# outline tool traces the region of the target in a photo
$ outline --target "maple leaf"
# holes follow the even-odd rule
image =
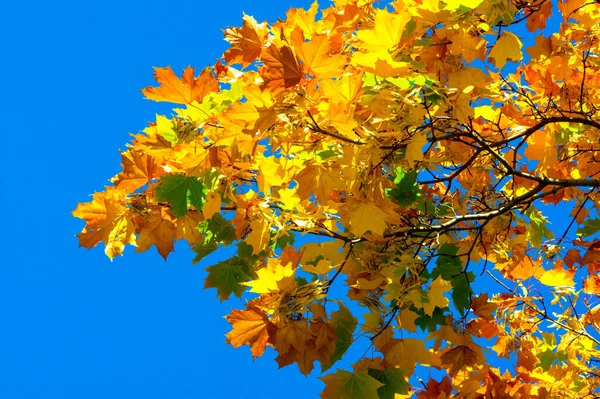
[[[426,349],[423,341],[412,338],[403,338],[405,339],[394,340],[389,343],[383,348],[380,350],[383,352],[388,363],[398,367],[403,370],[409,375],[413,373],[417,363],[426,364],[430,364],[432,360],[432,354]]]
[[[94,193],[92,201],[84,204],[79,204],[77,208],[72,212],[73,216],[80,218],[86,221],[86,226],[82,232],[77,235],[79,239],[80,245],[89,249],[96,245],[102,241],[105,243],[105,253],[111,260],[116,256],[122,254],[126,244],[136,245],[135,229],[132,221],[127,214],[128,211],[125,202],[124,193],[112,187],[103,193]]]
[[[271,324],[265,314],[261,312],[256,308],[251,307],[246,310],[233,310],[226,318],[228,322],[232,325],[232,331],[226,334],[227,342],[235,348],[244,345],[250,345],[253,358],[255,359],[264,353],[269,337],[268,328]]]
[[[290,321],[278,328],[277,333],[275,346],[279,356],[276,359],[280,368],[296,361],[301,372],[305,375],[309,374],[312,370],[314,361],[319,357],[315,346],[316,342],[307,324],[302,321]]]
[[[496,42],[493,47],[488,56],[489,59],[493,61],[497,69],[502,69],[506,63],[507,60],[516,62],[522,60],[522,54],[521,52],[522,44],[519,38],[511,32],[504,32]]]
[[[557,155],[555,135],[551,132],[537,131],[528,138],[527,143],[527,147],[524,152],[527,157],[533,160],[538,160],[538,168],[545,170],[553,168],[554,163]]]
[[[161,84],[158,88],[152,87],[148,87],[142,90],[142,93],[149,99],[156,101],[166,101],[175,103],[190,104],[194,101],[201,102],[204,97],[209,93],[219,91],[219,86],[210,69],[206,68],[202,71],[198,78],[194,78],[194,69],[190,67],[185,69],[181,79],[177,77],[170,67],[164,68],[155,68],[154,78]]]
[[[497,304],[488,301],[488,295],[489,294],[485,293],[473,298],[472,305],[473,313],[485,320],[490,321],[494,320],[492,313],[498,308]]]
[[[409,166],[409,170],[413,168],[415,163],[424,160],[423,150],[423,146],[427,143],[427,139],[424,133],[420,132],[412,137],[406,149],[405,159]]]
[[[317,352],[319,360],[323,363],[329,363],[336,349],[338,336],[335,329],[331,324],[323,322],[313,322],[310,326],[311,333],[315,339],[315,348]]]
[[[265,83],[265,89],[277,92],[294,86],[299,83],[303,75],[301,68],[291,48],[285,45],[279,47],[272,42],[271,45],[263,49],[261,53],[261,59],[264,66],[261,70],[260,73]]]
[[[375,51],[380,50],[387,50],[399,44],[406,26],[410,20],[410,14],[407,13],[393,14],[385,10],[377,10],[374,21],[374,28],[366,30],[359,31],[357,35],[358,39],[365,43],[365,47]]]
[[[269,224],[265,221],[260,219],[256,219],[250,223],[251,232],[246,239],[247,243],[252,246],[254,255],[258,254],[266,247],[267,247],[270,240],[270,228]]]
[[[540,282],[545,285],[554,287],[559,286],[574,286],[575,284],[574,278],[575,272],[574,270],[567,270],[563,269],[562,265],[562,261],[557,261],[554,268],[552,270],[546,271],[538,278]]]
[[[359,397],[439,399],[447,397],[578,397],[599,387],[600,310],[589,299],[600,292],[600,239],[586,241],[600,232],[598,212],[597,112],[600,108],[599,5],[585,0],[561,0],[557,6],[563,18],[553,25],[546,22],[555,9],[550,1],[458,0],[405,1],[337,0],[323,10],[315,1],[309,9],[290,8],[285,18],[269,25],[244,14],[242,26],[223,31],[230,47],[220,59],[197,76],[189,66],[179,78],[169,67],[155,69],[158,86],[142,89],[148,99],[184,104],[169,116],[159,115],[122,151],[122,169],[111,181],[112,185],[72,212],[86,224],[78,235],[80,246],[91,248],[102,242],[110,260],[130,244],[142,252],[154,246],[165,259],[177,240],[186,240],[195,256],[191,263],[213,261],[206,269],[205,288],[215,288],[221,302],[233,295],[249,301],[245,310],[234,310],[227,318],[233,328],[225,337],[235,347],[248,344],[255,359],[273,344],[280,367],[294,364],[307,376],[319,361],[324,372],[344,357],[352,357],[356,337],[367,333],[379,355],[354,362],[354,373],[342,371],[324,376],[323,397]],[[427,387],[413,386],[418,363],[440,369],[442,381],[429,380]],[[522,55],[522,20],[533,34],[536,43]],[[507,360],[501,374],[494,359],[483,354],[488,348]],[[483,288],[474,279],[485,272],[493,279]],[[561,229],[552,219],[562,215],[567,219]],[[356,336],[359,313],[364,322]],[[230,259],[218,258],[230,250]]]
[[[224,53],[223,58],[229,64],[241,63],[243,67],[246,67],[255,61],[260,56],[262,48],[266,43],[269,31],[266,21],[260,24],[251,16],[244,14],[243,19],[243,26],[240,28],[233,28],[231,27],[224,31],[225,36],[225,40],[231,43],[231,47]]]
[[[170,203],[170,209],[172,214],[177,217],[181,217],[186,215],[190,206],[193,205],[197,211],[202,210],[208,191],[207,187],[197,177],[187,177],[183,175],[166,175],[161,178],[161,184],[155,189],[157,201],[165,201]]]
[[[321,83],[323,92],[327,96],[331,102],[351,103],[355,101],[358,97],[360,95],[363,83],[363,77],[360,73],[359,75],[343,75],[335,80],[326,80]]]
[[[472,10],[478,7],[484,0],[445,0],[446,5],[445,9],[447,10],[464,12]]]
[[[451,282],[445,280],[439,275],[430,285],[429,289],[425,293],[418,290],[414,290],[409,294],[408,299],[412,301],[417,308],[422,308],[426,314],[430,316],[434,314],[435,308],[445,308],[450,301],[443,295],[451,289]]]
[[[356,373],[351,373],[341,369],[337,369],[336,373],[327,375],[321,378],[326,385],[326,387],[320,395],[322,399],[344,398],[353,399],[379,399],[378,390],[383,384],[376,379],[370,376],[368,372],[364,371]]]
[[[368,369],[368,374],[384,385],[377,389],[377,392],[379,399],[394,399],[396,394],[408,394],[408,384],[404,377],[404,371],[398,368],[387,368],[383,370],[373,369]]]
[[[396,188],[386,190],[386,193],[389,198],[393,199],[400,205],[405,206],[410,205],[416,201],[421,195],[417,182],[417,173],[413,171],[406,173],[403,168],[397,167],[395,171],[394,184],[396,184]]]
[[[137,252],[144,252],[153,245],[155,245],[160,255],[166,260],[169,253],[174,250],[173,242],[176,237],[176,228],[171,219],[162,209],[160,213],[154,213],[140,223],[140,233],[137,239]]]
[[[348,309],[348,308],[341,304],[340,303],[339,310],[333,313],[331,319],[332,326],[334,327],[337,335],[336,347],[328,362],[321,362],[321,371],[325,371],[331,367],[336,362],[341,359],[353,342],[353,334],[357,324],[357,320]]]
[[[130,149],[122,154],[122,163],[123,171],[110,180],[116,187],[125,191],[132,192],[141,187],[166,174],[159,161],[155,157],[148,155],[141,151]]]
[[[346,57],[339,54],[331,54],[330,37],[325,34],[317,34],[308,41],[301,44],[298,51],[298,57],[307,68],[307,73],[314,75],[320,78],[332,78],[337,76],[341,73],[343,68],[346,63]]]
[[[369,230],[374,233],[382,235],[387,227],[387,214],[374,204],[367,203],[365,204],[361,204],[355,207],[349,214],[349,222],[351,226],[350,231],[357,236],[362,236],[365,232]]]
[[[219,297],[222,301],[228,299],[233,292],[239,298],[246,288],[242,283],[249,281],[251,273],[248,263],[244,260],[235,256],[234,257],[216,264],[207,268],[208,275],[205,280],[204,288],[216,288]]]
[[[450,366],[450,372],[453,376],[455,374],[466,366],[472,366],[476,364],[477,358],[476,352],[467,346],[460,345],[451,349],[444,353],[441,357],[442,364]]]
[[[280,264],[274,260],[271,260],[266,266],[256,271],[257,278],[252,281],[244,283],[243,284],[250,287],[250,292],[259,293],[259,294],[272,292],[273,291],[278,291],[281,280],[288,279],[294,280],[293,279],[294,270],[291,264],[283,265]]]

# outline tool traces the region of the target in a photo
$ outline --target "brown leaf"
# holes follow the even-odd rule
[[[450,374],[454,375],[464,367],[467,366],[474,366],[477,361],[477,353],[467,346],[460,345],[444,353],[441,357],[442,365],[450,365]]]

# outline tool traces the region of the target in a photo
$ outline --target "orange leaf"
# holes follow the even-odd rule
[[[488,301],[488,294],[486,293],[480,295],[472,300],[471,304],[474,314],[487,321],[493,320],[494,318],[491,314],[497,309],[498,305]]]
[[[240,28],[234,28],[230,27],[226,30],[224,30],[225,40],[231,43],[231,47],[223,55],[224,60],[229,64],[241,63],[244,68],[252,63],[260,56],[262,47],[267,39],[269,31],[266,21],[260,24],[250,15],[243,15],[243,26]]]
[[[148,155],[143,151],[139,151],[132,148],[122,153],[122,160],[123,172],[120,173],[111,180],[117,188],[128,192],[132,192],[150,182],[166,174],[166,173],[155,157]]]
[[[322,78],[332,78],[340,75],[346,62],[346,57],[339,54],[331,54],[329,36],[325,34],[314,35],[310,41],[301,43],[298,52],[298,57],[307,67],[307,73]]]
[[[281,91],[287,88],[292,87],[299,83],[303,75],[301,69],[291,48],[285,45],[278,47],[273,43],[268,47],[262,49],[261,58],[264,65],[260,72],[261,77],[263,78],[266,90],[270,90],[276,93]]]
[[[263,354],[267,344],[269,337],[268,327],[270,323],[266,315],[255,308],[251,308],[247,310],[233,310],[226,318],[228,322],[232,325],[233,330],[226,334],[226,342],[230,344],[235,348],[246,344],[250,345],[252,354],[255,359]]]
[[[194,69],[188,66],[188,68],[184,70],[183,75],[181,80],[177,77],[170,67],[160,68],[155,68],[154,78],[160,83],[160,87],[147,87],[141,91],[147,98],[156,101],[164,101],[185,104],[190,104],[194,101],[201,102],[205,95],[211,92],[215,92],[219,90],[219,86],[210,69],[205,67],[198,78],[194,78]]]
[[[140,233],[137,242],[137,247],[136,252],[143,252],[150,248],[153,245],[155,245],[160,255],[166,260],[169,253],[174,250],[173,242],[176,236],[176,228],[170,217],[166,215],[166,210],[161,207],[161,212],[151,214],[147,219],[143,219],[140,228]]]

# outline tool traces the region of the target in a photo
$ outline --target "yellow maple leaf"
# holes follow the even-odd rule
[[[291,278],[293,281],[293,275],[295,271],[291,263],[289,263],[284,266],[281,265],[278,259],[269,258],[268,262],[266,266],[256,271],[257,276],[253,281],[242,283],[251,288],[250,292],[262,294],[278,291],[282,280]]]
[[[472,10],[478,7],[484,0],[443,0],[446,4],[445,10],[457,11],[461,11]]]
[[[417,363],[426,364],[431,364],[432,358],[431,352],[426,349],[424,341],[416,338],[404,338],[406,339],[393,340],[381,349],[381,352],[385,354],[385,358],[388,363],[398,367],[406,371],[408,375],[413,374],[416,364]]]
[[[427,138],[424,132],[418,132],[414,134],[406,148],[405,159],[409,165],[409,169],[413,169],[415,162],[422,161],[424,157],[423,152],[423,147],[427,142]]]
[[[408,71],[411,64],[406,62],[396,61],[392,58],[391,54],[387,51],[360,53],[359,52],[352,54],[352,65],[358,66],[364,69],[365,71],[370,72],[380,77],[384,78],[396,76]]]
[[[545,285],[554,287],[559,286],[575,286],[574,275],[575,275],[574,271],[566,270],[562,268],[562,262],[556,262],[554,269],[546,271],[538,278],[541,283]]]
[[[135,232],[135,227],[128,214],[129,210],[126,205],[125,192],[119,190],[113,187],[109,187],[105,192],[95,193],[91,202],[79,204],[76,209],[72,212],[73,216],[80,218],[86,221],[86,225],[82,232],[77,235],[79,239],[80,245],[89,249],[96,245],[102,240],[105,244],[105,253],[112,260],[115,256],[123,254],[125,244],[135,245],[136,241]]]
[[[363,42],[365,48],[369,48],[370,51],[387,50],[398,45],[401,39],[405,28],[411,17],[409,13],[391,13],[384,9],[378,9],[374,19],[374,29],[360,30],[357,34],[357,38]]]
[[[384,212],[375,205],[371,203],[361,203],[354,208],[349,214],[350,231],[358,237],[362,236],[367,230],[377,234],[382,235],[387,227],[386,221],[387,217],[386,213]]]
[[[266,220],[262,219],[255,219],[250,223],[251,231],[247,238],[246,237],[246,242],[253,247],[253,254],[259,254],[264,248],[268,246],[270,237],[269,231],[270,225]]]
[[[402,309],[397,317],[398,328],[405,329],[410,332],[417,332],[415,321],[419,316],[418,314],[407,309]]]
[[[363,81],[363,74],[343,75],[335,80],[325,80],[320,83],[325,96],[329,98],[330,102],[334,102],[351,103],[355,102],[361,92]]]
[[[448,305],[449,301],[444,295],[447,292],[452,288],[451,282],[445,280],[439,275],[430,285],[429,289],[427,292],[429,302],[423,304],[423,308],[426,314],[432,315],[436,307],[443,308]]]
[[[523,59],[521,50],[522,46],[522,43],[516,35],[510,32],[505,31],[496,42],[489,54],[488,57],[498,69],[502,69],[506,63],[507,60],[517,62]]]
[[[342,72],[343,67],[346,63],[346,56],[338,54],[332,54],[329,35],[323,34],[317,34],[312,37],[310,41],[302,42],[298,49],[298,57],[308,69],[307,73],[315,76],[319,78],[327,79],[339,76]]]
[[[202,209],[202,212],[205,219],[211,219],[214,214],[220,213],[221,207],[221,197],[219,193],[215,192],[211,192],[207,194],[207,199]]]

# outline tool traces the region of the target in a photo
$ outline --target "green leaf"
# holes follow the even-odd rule
[[[383,370],[371,369],[368,370],[368,374],[384,385],[378,388],[377,391],[379,399],[394,399],[396,393],[401,394],[408,394],[408,383],[404,377],[404,372],[402,369],[394,368],[388,368]]]
[[[201,222],[199,228],[200,232],[206,234],[207,241],[213,241],[219,243],[229,244],[236,239],[236,234],[235,229],[230,221],[226,219],[220,214],[216,212],[211,219]]]
[[[247,286],[240,284],[250,280],[250,272],[248,263],[244,260],[236,256],[207,268],[208,275],[205,280],[204,288],[216,288],[218,296],[221,301],[227,300],[233,292],[239,299],[242,293],[246,290]]]
[[[533,247],[540,248],[542,241],[542,237],[549,239],[553,238],[553,233],[546,227],[547,221],[540,211],[530,206],[524,213],[530,220],[530,222],[526,234],[527,239]]]
[[[357,320],[348,309],[340,302],[338,311],[332,313],[331,318],[332,325],[333,325],[338,336],[335,349],[328,364],[321,363],[321,371],[323,372],[327,370],[336,362],[341,359],[353,342],[353,334],[357,325]]]
[[[214,168],[210,168],[212,169],[207,170],[205,174],[202,176],[201,180],[209,191],[218,191],[221,176],[222,176],[218,169]]]
[[[237,252],[239,257],[244,259],[248,259],[257,260],[258,256],[257,255],[253,255],[253,247],[245,242],[244,241],[240,241],[237,245],[238,250]]]
[[[454,277],[462,272],[462,261],[455,255],[458,253],[459,247],[451,244],[443,244],[438,251],[438,257],[436,261],[436,268],[430,273],[430,277],[434,279],[441,275],[444,280],[451,281]]]
[[[182,217],[186,215],[190,206],[193,205],[196,210],[200,211],[205,203],[208,191],[205,185],[199,181],[197,177],[190,177],[179,175],[166,175],[161,178],[161,184],[157,186],[155,191],[157,201],[170,203],[170,209],[172,214],[177,217]]]
[[[394,184],[396,184],[396,188],[386,190],[387,197],[396,201],[400,206],[407,206],[413,204],[421,195],[421,193],[416,180],[417,176],[416,171],[405,172],[402,167],[397,167],[395,171]]]
[[[584,227],[581,227],[576,231],[577,235],[588,237],[595,234],[600,231],[600,219],[589,219],[584,221],[583,226]]]
[[[317,151],[316,154],[316,159],[321,162],[322,162],[332,157],[336,157],[340,154],[336,151],[331,149],[326,150]]]
[[[418,203],[418,207],[419,211],[420,211],[426,215],[431,216],[437,216],[435,217],[446,216],[452,214],[453,209],[451,203],[442,203],[436,207],[431,200],[423,200]]]
[[[196,257],[192,261],[193,265],[194,264],[200,261],[218,248],[218,244],[213,241],[204,240],[195,244],[192,248],[193,251],[196,252]]]
[[[436,307],[432,315],[430,316],[426,314],[422,308],[417,309],[414,305],[410,307],[410,310],[418,314],[419,316],[415,321],[415,325],[419,326],[422,331],[428,330],[430,332],[436,331],[438,327],[437,326],[446,324],[446,317],[445,312],[449,310],[447,307],[443,308]]]
[[[321,393],[321,397],[351,399],[378,399],[378,389],[382,384],[370,375],[367,371],[352,373],[338,368],[336,373],[327,375],[321,378],[326,385],[325,390]]]
[[[452,298],[455,306],[462,316],[464,315],[466,310],[470,308],[471,289],[469,283],[472,279],[468,277],[464,272],[453,278],[451,282],[453,288],[452,291]]]
[[[276,241],[276,246],[281,249],[283,249],[288,246],[293,246],[295,240],[294,235],[290,234],[284,234],[280,236],[279,236]]]
[[[377,76],[372,73],[368,72],[365,72],[363,76],[363,88],[371,88],[379,84],[379,80],[378,82]]]

